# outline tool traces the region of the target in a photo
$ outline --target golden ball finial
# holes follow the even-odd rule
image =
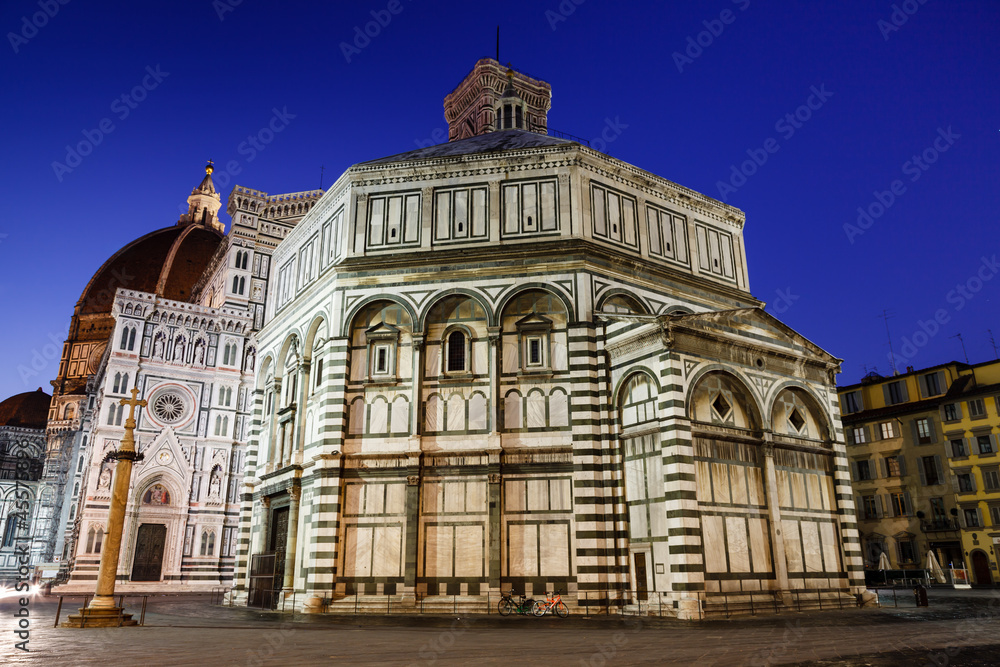
[[[209,160],[205,168],[205,169],[207,175],[211,175],[213,173],[214,169],[214,162],[211,160]]]

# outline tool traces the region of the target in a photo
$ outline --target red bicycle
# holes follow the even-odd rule
[[[562,618],[568,617],[568,608],[564,602],[562,602],[560,592],[556,591],[552,597],[547,597],[545,601],[535,601],[532,610],[532,614],[537,617],[550,613],[554,613]]]

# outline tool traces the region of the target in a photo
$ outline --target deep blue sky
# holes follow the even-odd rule
[[[840,384],[856,383],[867,368],[890,373],[883,309],[890,309],[893,346],[918,368],[964,357],[956,334],[962,334],[972,362],[994,358],[986,329],[1000,336],[996,307],[1000,279],[975,282],[1000,270],[987,261],[1000,254],[998,172],[1000,161],[1000,3],[986,0],[909,0],[907,21],[889,33],[893,1],[759,2],[755,0],[613,3],[596,0],[485,3],[401,1],[402,10],[348,62],[341,46],[390,2],[267,3],[256,0],[102,2],[69,1],[37,31],[23,24],[40,10],[39,0],[7,0],[0,11],[0,67],[3,212],[0,216],[0,296],[5,324],[0,331],[0,397],[44,386],[57,372],[51,339],[62,341],[74,304],[94,271],[117,249],[145,232],[173,224],[209,157],[220,167],[236,159],[242,172],[231,181],[275,194],[316,188],[324,165],[326,186],[353,163],[408,150],[445,128],[441,102],[480,57],[494,55],[496,24],[502,25],[501,59],[553,85],[550,127],[586,138],[599,137],[610,121],[622,129],[606,151],[618,158],[719,199],[719,183],[770,139],[779,149],[725,200],[745,211],[751,288],[782,320],[844,361]],[[56,175],[53,165],[106,119],[115,127],[71,172]],[[295,117],[252,161],[239,145],[269,122],[275,108]],[[898,179],[896,199],[852,244],[844,230]],[[119,98],[148,78],[147,67],[167,74],[126,117]],[[777,122],[808,101],[813,87],[831,94],[798,129]],[[700,36],[704,47],[679,69],[675,59],[706,29],[705,20],[721,34]],[[902,347],[937,313],[945,323],[911,349]],[[927,150],[934,161],[925,171],[906,162]],[[973,279],[968,297],[951,291]]]

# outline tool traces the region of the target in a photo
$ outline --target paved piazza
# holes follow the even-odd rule
[[[995,665],[1000,651],[1000,591],[932,591],[930,609],[904,607],[755,617],[697,623],[671,620],[572,616],[568,619],[485,616],[449,617],[439,616],[289,617],[243,609],[212,607],[205,597],[151,597],[145,627],[89,630],[52,628],[57,603],[49,598],[31,602],[30,653],[15,650],[12,632],[7,630],[0,663],[10,665],[222,665],[474,665],[507,664],[529,660],[559,665],[677,664],[684,665],[934,665]],[[0,605],[7,629],[17,606],[7,598]],[[912,595],[899,602],[912,605]]]

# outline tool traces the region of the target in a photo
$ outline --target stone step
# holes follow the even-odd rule
[[[69,615],[65,621],[59,627],[72,628],[124,627],[138,626],[138,621],[134,620],[132,613],[122,613],[117,609],[80,609],[80,613]]]

